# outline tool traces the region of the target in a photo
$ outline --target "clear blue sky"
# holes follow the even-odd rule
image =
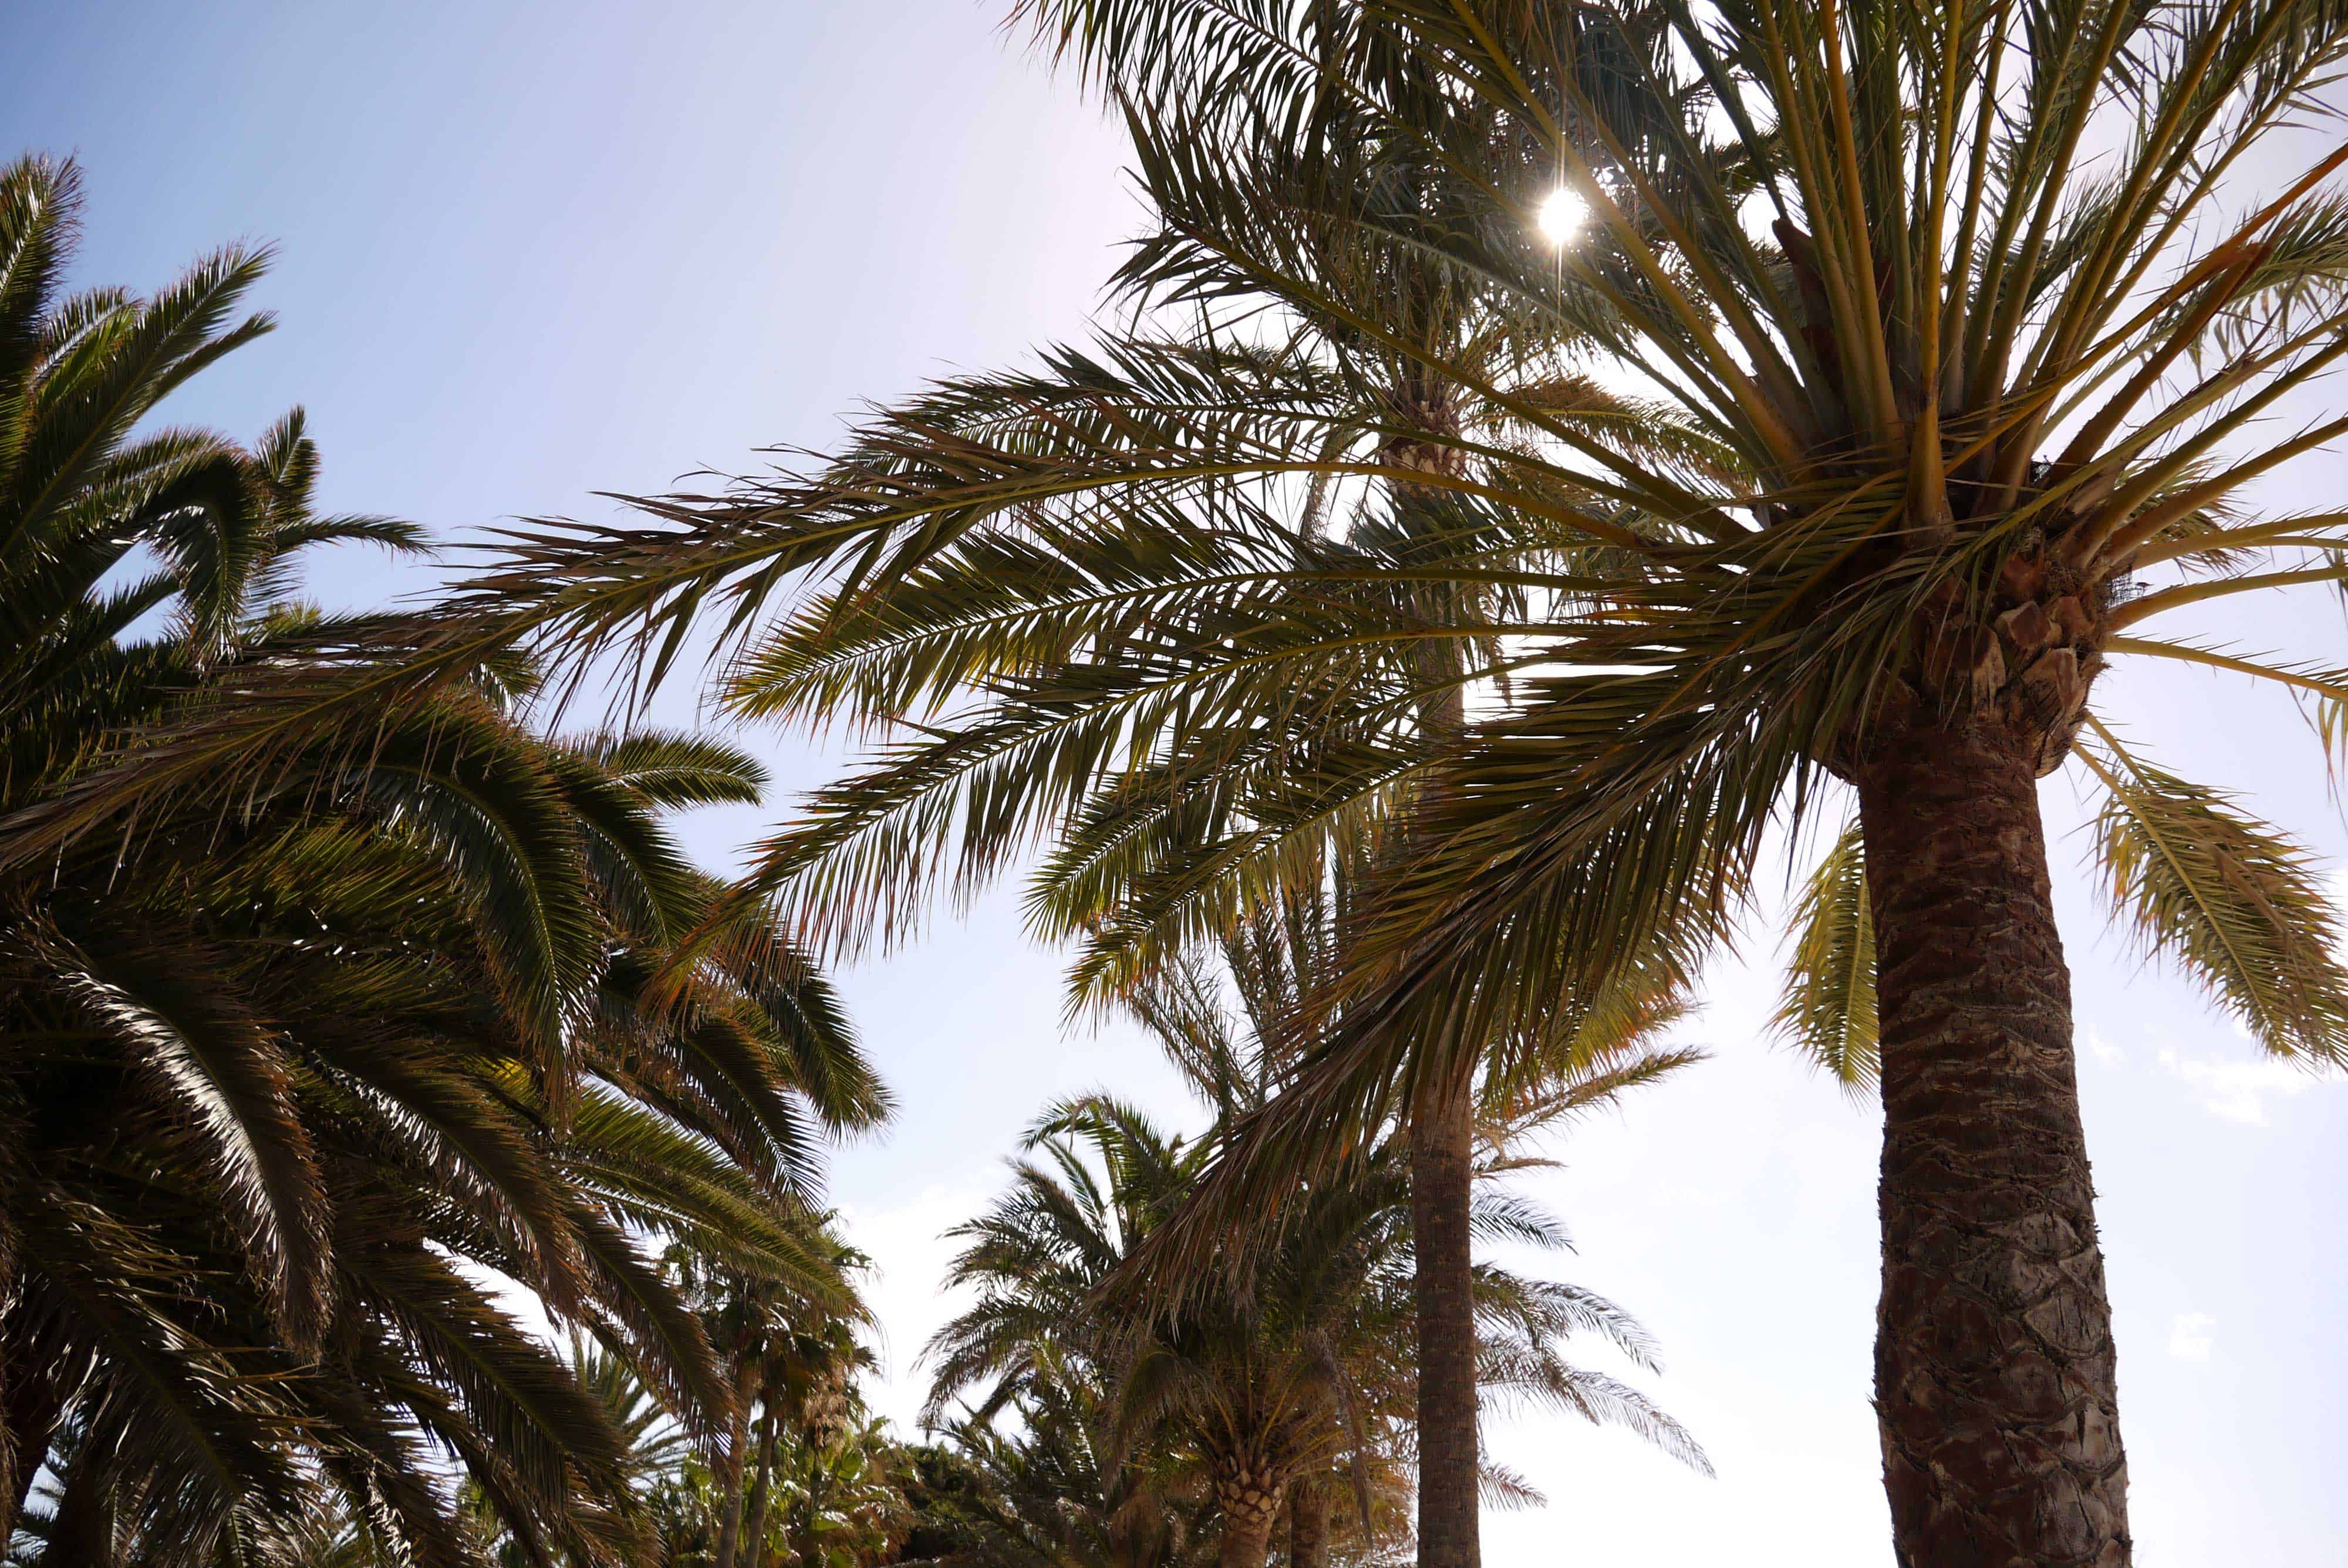
[[[0,147],[78,153],[90,188],[83,278],[152,287],[201,251],[238,236],[277,241],[281,258],[261,297],[283,325],[190,391],[173,414],[249,435],[292,402],[310,407],[332,507],[409,515],[450,538],[521,514],[600,512],[595,490],[654,490],[698,468],[743,469],[758,446],[826,443],[842,414],[945,369],[1005,364],[1036,343],[1078,333],[1133,213],[1112,128],[1001,34],[999,0],[869,0],[864,4],[77,4],[10,6],[0,56]],[[1874,1279],[1874,1122],[1764,1040],[1774,956],[1759,934],[1687,1032],[1719,1059],[1558,1150],[1566,1168],[1532,1183],[1581,1244],[1559,1267],[1638,1311],[1661,1336],[1671,1369],[1655,1390],[1711,1447],[1722,1478],[1702,1482],[1620,1438],[1528,1417],[1496,1428],[1494,1447],[1555,1501],[1487,1525],[1495,1568],[1556,1561],[1830,1568],[1889,1562],[1868,1393]],[[2058,776],[2045,793],[2077,985],[2084,1091],[2116,1298],[2137,1531],[2144,1568],[2348,1561],[2348,1339],[2338,1329],[2348,1292],[2348,1090],[2264,1063],[2185,986],[2136,967],[2069,867],[2080,848],[2073,789]],[[1062,1034],[1055,958],[1022,939],[1010,899],[998,897],[904,955],[847,977],[858,1017],[906,1107],[887,1141],[842,1153],[835,1192],[881,1265],[894,1380],[877,1396],[901,1416],[918,1401],[912,1353],[940,1317],[937,1233],[984,1201],[1016,1129],[1051,1095],[1102,1081],[1177,1110],[1165,1074],[1128,1032]],[[2313,745],[2287,703],[2197,676],[2158,691],[2116,683],[2107,703],[2165,762],[2243,790],[2339,863],[2348,843]],[[2335,609],[2266,603],[2212,632],[2348,663]],[[357,554],[322,566],[311,591],[333,603],[368,603],[417,582]],[[792,737],[753,737],[787,784],[817,778],[827,760]],[[2348,472],[2328,453],[2301,465],[2281,490],[2336,497]],[[693,829],[714,864],[757,822],[739,814]]]

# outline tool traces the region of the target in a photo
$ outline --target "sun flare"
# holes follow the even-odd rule
[[[1560,186],[1543,200],[1537,211],[1537,224],[1543,238],[1553,247],[1561,247],[1570,241],[1582,226],[1587,215],[1586,204],[1578,193],[1567,187]]]

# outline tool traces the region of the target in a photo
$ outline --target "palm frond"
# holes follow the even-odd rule
[[[1855,1098],[1871,1090],[1879,1072],[1879,1023],[1875,986],[1875,946],[1860,825],[1855,821],[1846,826],[1805,880],[1793,911],[1794,945],[1787,973],[1783,998],[1770,1023],[1779,1036]]]
[[[2144,761],[2098,724],[2102,751],[2081,753],[2106,793],[2095,825],[2095,856],[2115,918],[2131,931],[2145,956],[2164,958],[2205,988],[2265,1050],[2280,1056],[2331,1066],[2348,1064],[2348,972],[2338,958],[2341,922],[2310,851],[2240,812],[2223,793],[2187,782]]]

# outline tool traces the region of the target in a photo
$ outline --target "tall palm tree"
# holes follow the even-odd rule
[[[1465,547],[1435,578],[1522,587],[1532,613],[1472,630],[1514,645],[1525,677],[1431,773],[1413,852],[1395,857],[1346,1025],[1217,1187],[1230,1214],[1329,1158],[1395,1074],[1440,1081],[1483,1031],[1407,1020],[1509,1014],[1601,978],[1634,943],[1722,909],[1779,813],[1855,795],[1861,826],[1887,1126],[1877,1402],[1900,1558],[2117,1563],[2130,1554],[2109,1323],[2071,1065],[2066,974],[2053,922],[2034,779],[2073,757],[2110,793],[2110,879],[2134,919],[2285,1055],[2336,1064],[2344,1053],[2333,914],[2290,841],[2121,746],[2087,702],[2112,659],[2227,670],[2338,704],[2338,671],[2147,634],[2148,621],[2235,593],[2336,582],[2338,513],[2245,513],[2250,486],[2341,433],[2334,417],[2276,435],[2267,418],[2340,354],[2339,204],[2286,138],[2341,57],[2348,18],[2303,0],[2138,5],[1557,6],[1387,0],[1302,7],[1163,1],[1055,9],[1072,47],[1130,52],[1144,76],[1189,81],[1189,114],[1127,94],[1146,190],[1187,257],[1151,281],[1202,315],[1234,299],[1335,314],[1462,390],[1461,472],[1399,471],[1330,402],[1345,366],[1241,332],[1135,333],[1032,374],[957,384],[882,417],[833,470],[663,508],[666,528],[524,543],[529,570],[558,573],[532,610],[606,630],[672,625],[722,592],[743,620],[803,569],[832,569],[774,664],[779,690],[884,721],[978,690],[977,715],[827,796],[815,825],[778,845],[770,883],[814,907],[849,886],[888,886],[891,914],[922,876],[982,874],[1070,816],[1099,783],[1324,689],[1309,678],[1375,635],[1309,619],[1294,604],[1330,568],[1292,547],[1315,485],[1406,483],[1447,492]],[[1374,288],[1335,296],[1292,258],[1299,224],[1352,235],[1364,256],[1439,254],[1484,281],[1494,307],[1593,335],[1703,461],[1655,461],[1544,407],[1533,383],[1385,331]],[[1399,159],[1433,172],[1445,202],[1400,210],[1334,200],[1310,160],[1279,156],[1296,125],[1334,128],[1311,151]],[[1259,786],[1232,767],[1226,844],[1260,845],[1351,796]],[[1534,216],[1560,189],[1588,214],[1579,243],[1545,243]],[[846,628],[846,656],[829,667],[790,654]],[[1394,88],[1396,60],[1439,90]],[[1624,570],[1578,569],[1601,545]]]
[[[1829,774],[1857,794],[1877,968],[1886,1143],[1878,1392],[1896,1539],[1903,1561],[2119,1562],[2130,1552],[2109,1327],[2072,1073],[2066,980],[2053,926],[2033,780],[2075,753],[2112,794],[2111,868],[2153,938],[2166,938],[2282,1052],[2340,1061],[2341,979],[2302,856],[2206,793],[2129,757],[2084,705],[2097,670],[2120,653],[2228,667],[2338,700],[2337,676],[2135,635],[2147,618],[2235,592],[2336,580],[2332,514],[2250,520],[2231,508],[2252,481],[2339,433],[2337,420],[2265,438],[2255,422],[2338,352],[2337,201],[2312,193],[2336,157],[2243,200],[2225,184],[2342,56],[2341,19],[2314,6],[1949,7],[1926,13],[1733,6],[1719,27],[1673,14],[1662,46],[1632,16],[1383,16],[1471,96],[1506,105],[1599,220],[1592,245],[1557,262],[1468,231],[1455,238],[1531,304],[1614,321],[1643,373],[1738,450],[1754,480],[1734,489],[1659,482],[1586,448],[1560,466],[1599,468],[1674,530],[1646,552],[1650,581],[1605,598],[1612,613],[1543,650],[1560,668],[1540,700],[1490,725],[1459,762],[1416,866],[1394,889],[1378,1016],[1415,999],[1543,977],[1536,953],[1601,951],[1624,898],[1655,917],[1715,892],[1778,805]],[[1717,146],[1692,110],[1677,148],[1632,141],[1611,102],[1581,89],[1570,65],[1599,52],[1722,121]],[[2080,172],[2091,127],[2121,144],[2108,181]],[[1775,208],[1774,247],[1741,226],[1745,191]],[[1605,128],[1607,157],[1583,158],[1559,118]],[[1713,825],[1709,843],[1685,844],[1690,817]],[[1495,218],[1524,197],[1494,190]]]
[[[1406,1164],[1389,1149],[1354,1179],[1298,1209],[1281,1245],[1251,1267],[1249,1289],[1163,1313],[1131,1307],[1105,1312],[1092,1301],[1154,1222],[1175,1207],[1212,1147],[1164,1137],[1132,1108],[1097,1101],[1069,1105],[1037,1127],[1039,1162],[1022,1164],[1013,1194],[958,1234],[969,1242],[950,1277],[982,1289],[982,1301],[942,1330],[931,1347],[938,1366],[931,1419],[942,1417],[945,1399],[976,1388],[982,1414],[1002,1409],[1075,1377],[1099,1379],[1112,1421],[1103,1437],[1112,1456],[1145,1455],[1144,1470],[1189,1466],[1216,1503],[1220,1562],[1262,1564],[1292,1487],[1406,1442],[1415,1385]],[[1653,1350],[1628,1316],[1589,1293],[1478,1267],[1478,1377],[1493,1391],[1535,1398],[1591,1419],[1622,1422],[1696,1465],[1704,1461],[1687,1436],[1629,1387],[1564,1362],[1555,1343],[1573,1331],[1597,1330],[1643,1364]],[[1478,1226],[1554,1245],[1557,1233],[1519,1204],[1479,1200]]]
[[[1408,1171],[1415,1347],[1410,1445],[1416,1462],[1417,1546],[1430,1562],[1473,1556],[1478,1552],[1480,1501],[1492,1490],[1480,1446],[1479,1389],[1491,1385],[1490,1347],[1482,1343],[1477,1321],[1491,1282],[1479,1282],[1472,1254],[1478,1183],[1535,1163],[1520,1147],[1544,1131],[1702,1060],[1701,1050],[1654,1048],[1652,1037],[1684,1015],[1680,974],[1670,966],[1638,972],[1590,1004],[1561,1005],[1495,1033],[1485,1064],[1470,1059],[1467,1081],[1402,1102],[1391,1132]],[[1349,927],[1360,917],[1357,888],[1396,835],[1390,832],[1340,846],[1322,864],[1292,855],[1292,876],[1211,944],[1221,968],[1201,961],[1200,949],[1159,961],[1155,974],[1128,986],[1127,999],[1227,1123],[1261,1112],[1268,1094],[1289,1081],[1332,1026],[1322,1001],[1344,976]],[[1147,1241],[1126,1270],[1142,1283],[1154,1277]],[[1113,809],[1129,821],[1140,801],[1125,786]],[[1249,1062],[1253,1083],[1235,1093],[1231,1079],[1236,1063]],[[1243,1287],[1253,1262],[1244,1246],[1231,1252]],[[1440,729],[1422,725],[1417,740],[1445,740]],[[1179,787],[1167,788],[1162,806],[1175,810]],[[1228,1017],[1226,993],[1240,1003],[1239,1018]],[[1383,1131],[1374,1118],[1363,1130],[1370,1141]],[[1180,1300],[1181,1288],[1149,1292]]]
[[[888,1105],[823,980],[770,925],[718,911],[718,888],[687,865],[661,820],[670,807],[758,796],[757,768],[730,749],[659,734],[551,742],[520,724],[513,702],[535,676],[507,656],[461,669],[422,701],[376,703],[361,749],[344,732],[288,736],[267,774],[226,803],[155,797],[130,831],[0,872],[0,1532],[33,1517],[44,1563],[176,1563],[275,1552],[329,1491],[423,1562],[471,1563],[474,1545],[449,1523],[440,1454],[453,1455],[528,1550],[604,1562],[632,1541],[616,1435],[572,1376],[484,1283],[493,1270],[620,1346],[699,1420],[727,1408],[707,1344],[638,1240],[661,1234],[816,1294],[838,1289],[806,1218],[820,1129],[869,1125]],[[31,818],[90,781],[139,767],[185,714],[232,710],[256,686],[366,634],[284,600],[296,551],[339,539],[415,548],[409,525],[314,510],[317,456],[296,413],[254,446],[141,423],[173,387],[268,325],[234,313],[262,259],[231,251],[149,300],[110,290],[60,295],[77,196],[72,168],[28,159],[0,171],[0,570],[12,631],[0,676],[0,818]]]

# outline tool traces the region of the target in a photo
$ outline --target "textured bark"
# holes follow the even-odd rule
[[[1878,949],[1884,1135],[1879,1202],[1883,1266],[1877,1352],[1877,1400],[1897,1563],[1903,1568],[2121,1568],[2131,1561],[2110,1318],[2074,1070],[2068,979],[2052,909],[2035,784],[2045,743],[2038,733],[1963,723],[1888,736],[1857,773]]]
[[[1331,1492],[1325,1482],[1306,1482],[1292,1486],[1289,1497],[1290,1532],[1289,1568],[1329,1568],[1332,1503]]]
[[[1222,1529],[1218,1555],[1219,1568],[1263,1568],[1268,1558],[1272,1528],[1282,1510],[1283,1486],[1280,1478],[1259,1471],[1220,1474],[1216,1479],[1217,1501],[1222,1515]]]
[[[1416,1257],[1415,1284],[1417,1340],[1418,1561],[1421,1568],[1480,1568],[1478,1477],[1480,1467],[1470,1225],[1473,1122],[1472,1085],[1462,1082],[1414,1109],[1410,1137]],[[1448,640],[1428,639],[1419,645],[1417,661],[1425,686],[1419,715],[1424,734],[1437,741],[1457,736],[1465,727],[1462,646]],[[1412,374],[1395,389],[1395,401],[1409,421],[1428,431],[1452,436],[1459,431],[1455,388],[1444,379]],[[1394,440],[1383,454],[1390,465],[1431,473],[1464,474],[1466,455],[1445,441]],[[1457,588],[1427,584],[1416,609],[1431,624],[1458,624],[1463,608]],[[1406,518],[1442,491],[1404,484],[1395,486],[1396,511]]]
[[[1418,1358],[1417,1414],[1419,1458],[1418,1548],[1420,1568],[1478,1568],[1480,1558],[1478,1483],[1479,1462],[1470,1214],[1472,1102],[1463,1090],[1424,1107],[1415,1115],[1409,1137],[1416,1253],[1415,1285]]]

